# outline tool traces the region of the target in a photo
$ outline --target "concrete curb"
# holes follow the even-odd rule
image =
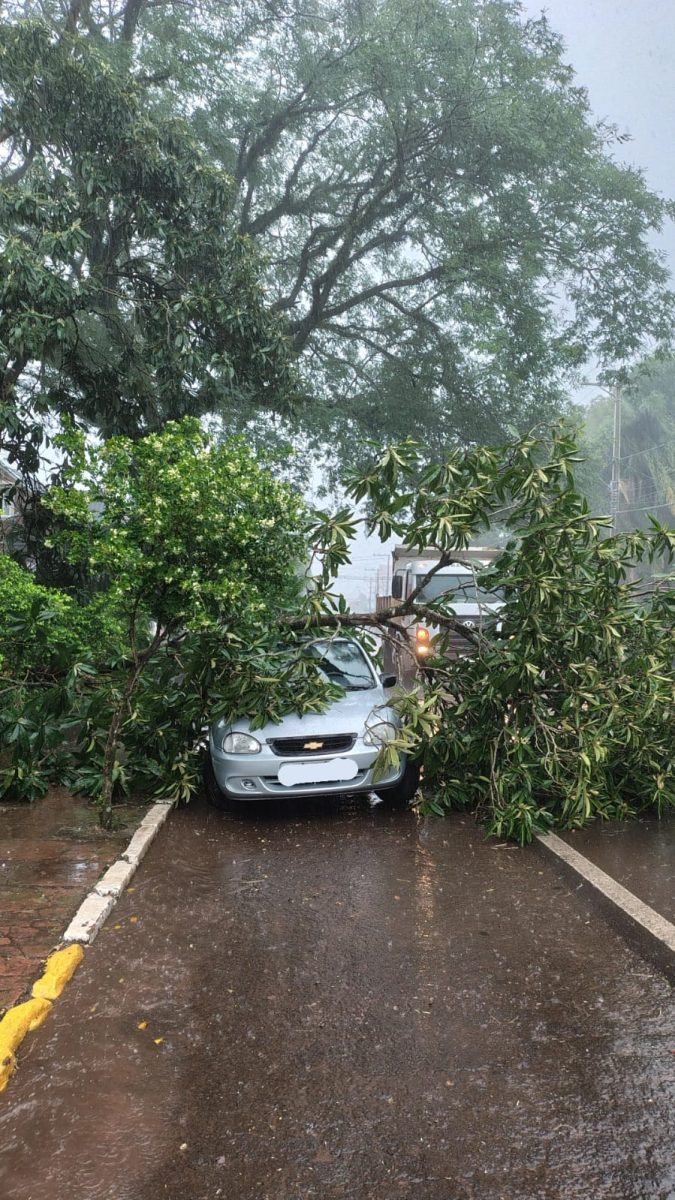
[[[153,805],[141,822],[122,855],[104,874],[82,903],[67,928],[62,939],[65,943],[91,944],[113,907],[133,876],[150,845],[167,818],[172,806],[172,802],[158,802]]]
[[[562,865],[563,870],[581,878],[583,884],[590,888],[599,899],[607,914],[636,945],[639,951],[651,959],[671,982],[675,982],[675,925],[661,915],[584,856],[554,834],[538,834],[535,840]]]
[[[149,846],[166,820],[174,802],[156,802],[142,820],[121,857],[107,870],[81,904],[62,937],[62,947],[49,956],[42,976],[32,986],[32,998],[9,1008],[0,1021],[0,1092],[4,1091],[16,1065],[16,1052],[26,1035],[39,1027],[50,1013],[54,1001],[59,997],[84,957],[84,947],[90,945],[135,873]]]

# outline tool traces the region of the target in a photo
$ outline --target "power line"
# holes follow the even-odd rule
[[[657,497],[649,503],[640,507],[633,507],[617,510],[617,516],[637,512],[653,511],[656,508],[666,507],[672,510],[674,506],[669,498]]]
[[[620,456],[620,461],[624,461],[675,444],[675,438],[671,438],[661,443],[633,452],[630,454]]]

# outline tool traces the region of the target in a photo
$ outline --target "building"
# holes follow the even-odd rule
[[[6,464],[0,461],[0,552],[4,553],[8,552],[10,542],[20,523],[20,516],[18,498],[17,494],[20,480],[19,474]]]

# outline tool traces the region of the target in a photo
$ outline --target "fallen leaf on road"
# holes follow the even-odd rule
[[[129,918],[130,923],[137,923],[139,919],[138,916],[134,915]]]
[[[137,1029],[142,1030],[146,1029],[148,1025],[148,1021],[142,1021],[137,1025]]]
[[[159,1045],[164,1041],[163,1037],[159,1037],[154,1039],[154,1044]]]

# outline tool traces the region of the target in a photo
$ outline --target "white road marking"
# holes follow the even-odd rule
[[[665,918],[560,838],[553,834],[539,834],[536,839],[556,857],[562,860],[606,899],[654,939],[671,954],[675,956],[675,925]]]

